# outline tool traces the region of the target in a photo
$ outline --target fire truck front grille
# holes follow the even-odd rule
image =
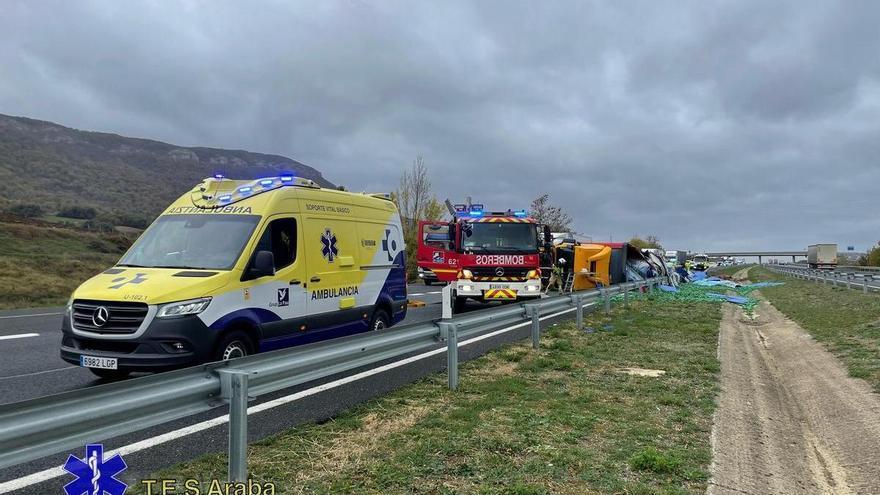
[[[496,272],[497,268],[493,267],[481,267],[471,269],[475,281],[518,281],[525,280],[528,272],[532,269],[528,268],[510,267],[503,267],[503,274],[500,275]]]

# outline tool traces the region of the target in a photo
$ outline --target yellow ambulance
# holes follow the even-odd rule
[[[121,378],[133,371],[154,371],[231,358],[391,326],[405,319],[407,304],[404,245],[398,210],[387,194],[361,194],[321,188],[311,180],[285,175],[249,181],[231,180],[219,175],[204,180],[168,207],[139,238],[115,266],[79,285],[68,303],[62,325],[61,358],[87,368],[102,378]]]

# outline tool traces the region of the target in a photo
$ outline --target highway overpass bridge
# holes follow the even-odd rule
[[[762,264],[763,257],[778,258],[791,257],[792,262],[796,262],[797,257],[807,257],[807,251],[751,251],[737,252],[729,251],[727,252],[707,252],[706,254],[710,257],[734,257],[738,258],[757,257],[759,264]]]

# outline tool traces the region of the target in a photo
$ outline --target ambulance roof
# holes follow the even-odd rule
[[[392,211],[397,208],[386,193],[355,193],[339,190],[322,188],[312,180],[288,175],[261,178],[254,180],[234,180],[219,175],[205,179],[179,198],[166,210],[164,214],[197,213],[268,214],[275,212],[279,201],[290,199],[309,199]]]

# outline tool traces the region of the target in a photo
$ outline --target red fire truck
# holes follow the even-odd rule
[[[545,245],[545,237],[537,223],[523,211],[485,212],[480,205],[454,205],[452,222],[419,221],[417,261],[421,273],[452,285],[454,307],[457,312],[462,310],[467,299],[474,299],[482,302],[505,301],[541,297],[540,253]]]

